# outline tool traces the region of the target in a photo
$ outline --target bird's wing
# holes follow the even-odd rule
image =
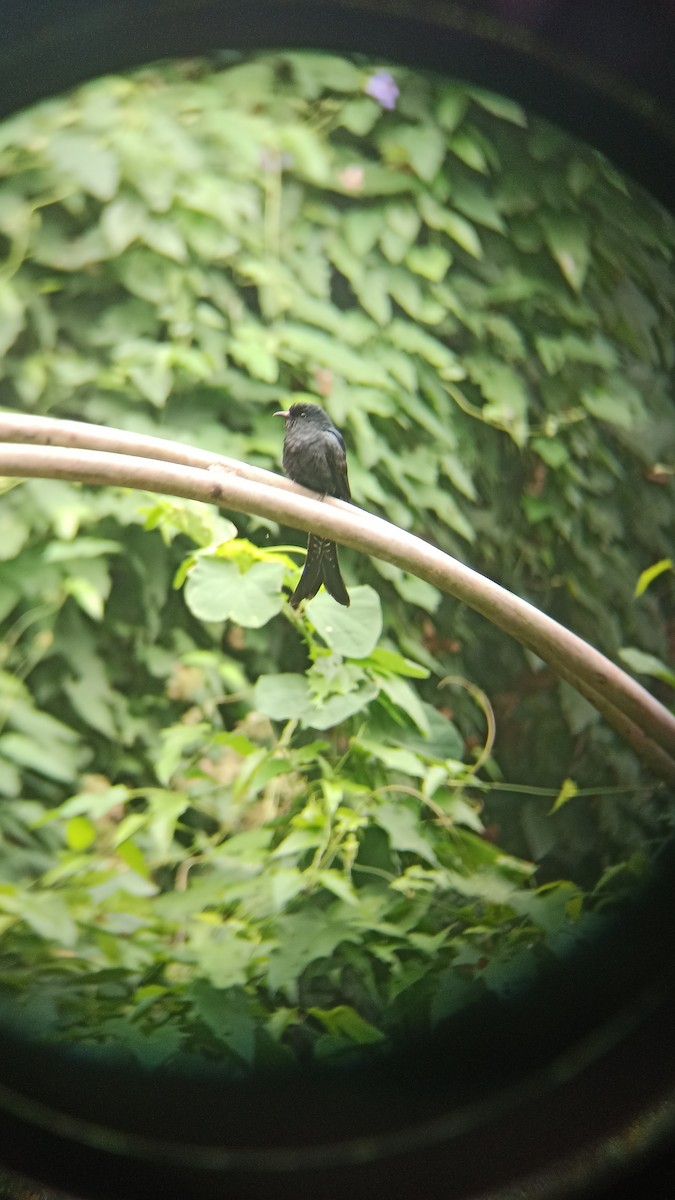
[[[332,481],[332,487],[331,494],[336,497],[347,501],[351,501],[351,495],[348,478],[345,442],[337,430],[327,434],[326,457]]]

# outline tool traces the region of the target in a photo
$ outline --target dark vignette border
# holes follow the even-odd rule
[[[289,1077],[271,1075],[235,1089],[216,1079],[125,1072],[4,1035],[0,1060],[0,1157],[7,1167],[93,1198],[254,1196],[338,1198],[372,1195],[444,1197],[570,1196],[612,1174],[606,1147],[624,1143],[631,1125],[667,1139],[675,1121],[675,915],[672,901],[675,855],[671,853],[647,891],[619,916],[601,945],[582,945],[533,992],[502,1003],[492,998],[448,1022],[436,1039],[404,1046],[383,1066]],[[666,0],[646,6],[635,0],[464,0],[181,0],[5,0],[0,55],[0,116],[97,75],[164,58],[235,48],[302,46],[359,52],[445,72],[511,96],[604,151],[621,168],[672,209],[675,153],[675,7]]]

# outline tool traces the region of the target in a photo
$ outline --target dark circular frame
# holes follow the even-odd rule
[[[675,1127],[675,848],[669,847],[645,890],[617,913],[601,942],[579,943],[536,987],[499,1001],[493,997],[449,1019],[433,1038],[404,1043],[386,1059],[329,1070],[259,1074],[253,1083],[229,1084],[220,1075],[135,1071],[4,1032],[0,1063],[0,1162],[7,1169],[86,1197],[263,1197],[404,1195],[453,1200],[568,1197],[630,1182],[654,1154],[670,1153]],[[5,0],[0,58],[0,117],[101,74],[161,59],[237,49],[295,46],[362,52],[382,60],[440,71],[502,92],[601,149],[620,168],[672,209],[675,154],[675,6],[664,0],[647,8],[637,0],[398,0],[42,0]]]

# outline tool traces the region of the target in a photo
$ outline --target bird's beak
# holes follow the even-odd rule
[[[281,411],[276,411],[273,415],[276,417],[282,417],[285,419],[287,419],[289,415],[288,411],[287,411],[279,410]]]

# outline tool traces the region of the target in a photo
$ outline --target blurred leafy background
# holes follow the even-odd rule
[[[428,1027],[484,990],[510,991],[601,920],[603,909],[637,882],[673,824],[663,794],[585,701],[483,619],[396,568],[343,553],[353,606],[344,613],[322,594],[295,616],[281,592],[294,576],[288,530],[179,501],[55,482],[6,480],[0,507],[0,1012],[10,1020],[20,994],[23,1026],[57,1038],[121,1045],[148,1064],[191,1058],[221,1060],[232,1073],[354,1050],[377,1055],[393,1033]],[[271,413],[300,392],[325,405],[346,435],[353,497],[495,578],[642,675],[666,703],[672,695],[673,372],[675,349],[674,221],[599,155],[502,98],[449,80],[324,54],[280,52],[166,64],[95,82],[5,122],[0,132],[0,404],[6,409],[82,419],[178,439],[278,470],[281,433]]]

